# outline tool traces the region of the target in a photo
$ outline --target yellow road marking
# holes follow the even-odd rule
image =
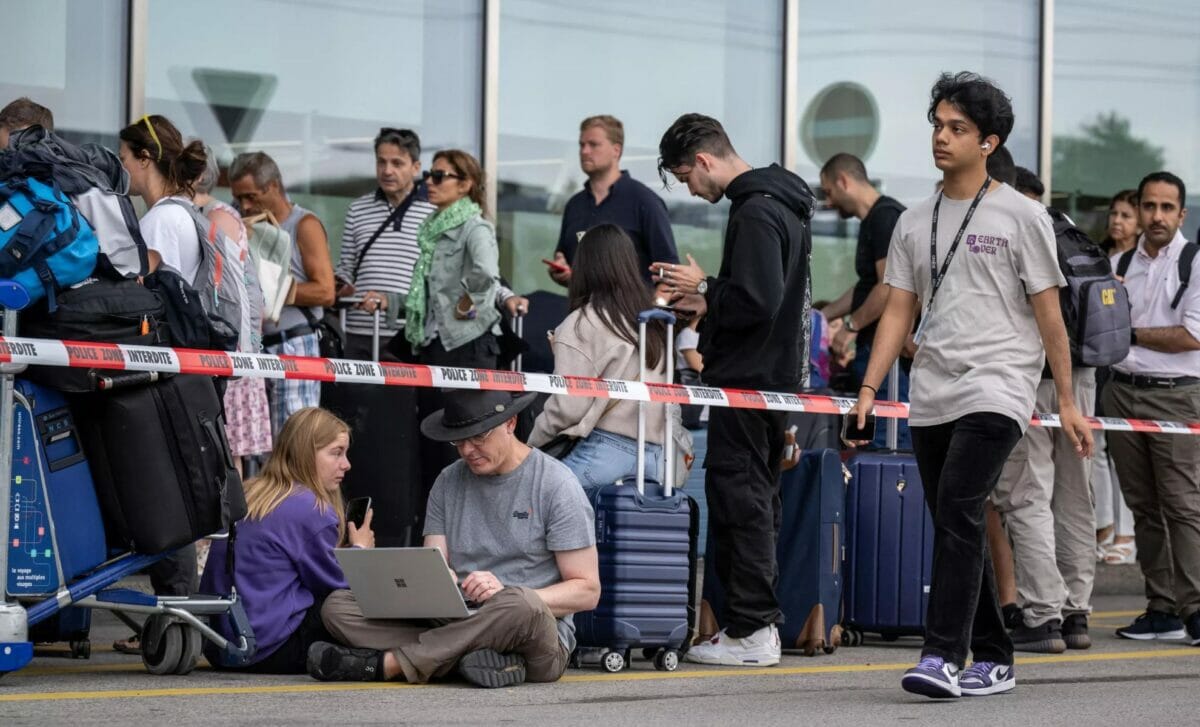
[[[0,695],[0,703],[10,702],[168,697],[249,694],[299,694],[356,691],[373,689],[426,688],[431,685],[413,685],[401,683],[304,683],[237,687],[210,687],[17,693]],[[783,676],[890,671],[900,671],[911,667],[912,661],[903,663],[827,665],[806,667],[721,668],[666,672],[656,671],[565,675],[559,682],[567,683],[641,681],[757,676]],[[1171,649],[1068,655],[1055,655],[1035,657],[1019,657],[1015,663],[1025,665],[1067,663],[1079,663],[1185,657],[1200,657],[1200,648],[1188,647]]]

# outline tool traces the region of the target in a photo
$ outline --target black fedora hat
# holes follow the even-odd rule
[[[421,432],[430,439],[443,442],[460,441],[486,432],[518,414],[535,400],[537,394],[529,393],[514,397],[510,392],[481,390],[452,390],[445,393],[445,407],[426,417],[421,424]]]

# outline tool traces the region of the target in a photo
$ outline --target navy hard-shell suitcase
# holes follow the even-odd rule
[[[889,640],[902,635],[923,635],[929,597],[934,532],[915,458],[909,454],[879,452],[858,454],[847,461],[851,476],[847,493],[846,518],[847,543],[844,623],[846,644],[860,643],[863,632],[879,633]]]
[[[659,670],[674,671],[690,641],[693,624],[692,599],[695,589],[697,522],[691,499],[673,488],[671,414],[666,412],[665,485],[645,479],[643,467],[617,484],[590,489],[588,496],[594,510],[601,591],[599,602],[595,610],[574,614],[579,649],[601,649],[601,665],[606,671],[618,672],[630,663],[632,649],[640,648]],[[668,344],[673,337],[674,315],[656,309],[640,314],[640,334],[644,342],[647,321],[658,319],[668,322]],[[639,404],[639,445],[644,453],[645,402]],[[672,357],[667,355],[668,381],[671,375]],[[577,667],[581,662],[580,650],[572,658]]]
[[[779,574],[776,594],[785,619],[778,627],[783,648],[800,650],[810,657],[820,650],[832,654],[840,644],[845,533],[843,525],[847,475],[838,453],[832,449],[805,450],[796,467],[782,474],[780,483],[782,525],[777,542],[776,553]],[[710,550],[705,559],[705,597],[712,620],[702,616],[703,631],[716,631],[724,605],[724,598],[716,576],[714,559]]]

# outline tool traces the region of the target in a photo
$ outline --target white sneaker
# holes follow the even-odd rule
[[[692,647],[685,655],[685,661],[702,664],[733,666],[772,666],[780,663],[781,651],[781,644],[777,627],[773,624],[759,630],[748,636],[740,638],[730,637],[723,630],[706,642]]]

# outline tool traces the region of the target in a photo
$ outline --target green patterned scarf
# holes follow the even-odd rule
[[[465,196],[443,210],[427,217],[418,230],[417,238],[420,254],[412,272],[411,286],[405,301],[405,336],[415,352],[424,343],[427,297],[427,277],[438,239],[445,232],[460,226],[473,217],[481,213],[481,207]]]

